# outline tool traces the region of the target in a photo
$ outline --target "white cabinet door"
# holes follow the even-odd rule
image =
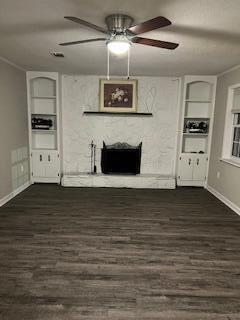
[[[46,177],[52,178],[60,176],[59,175],[59,160],[58,153],[54,152],[49,152],[45,154],[45,159]]]
[[[32,176],[38,178],[57,178],[59,177],[60,169],[60,162],[58,154],[58,152],[54,151],[35,151],[33,152],[32,153]]]
[[[193,178],[193,160],[191,155],[181,155],[179,163],[179,168],[178,173],[179,179],[184,181],[185,180],[192,180]]]
[[[206,178],[207,160],[207,157],[208,156],[200,154],[202,155],[198,155],[194,158],[193,173],[193,180],[196,181],[204,181]]]
[[[41,152],[32,152],[32,176],[35,177],[45,177],[45,154]]]

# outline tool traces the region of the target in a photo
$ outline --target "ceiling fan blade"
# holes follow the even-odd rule
[[[159,16],[152,19],[139,24],[132,27],[128,29],[131,32],[136,35],[154,30],[160,28],[170,25],[171,25],[171,21],[164,17]]]
[[[92,39],[82,40],[69,42],[61,43],[58,45],[65,46],[73,45],[77,44],[86,43],[98,41],[105,41],[108,39],[104,38],[94,38],[96,39]]]
[[[106,30],[106,29],[95,25],[91,23],[76,17],[69,16],[65,16],[64,18],[72,21],[77,23],[88,27],[96,30],[103,33],[108,34],[109,34],[108,30]]]
[[[180,44],[175,43],[158,40],[151,39],[139,37],[135,37],[130,40],[134,43],[138,43],[144,45],[145,45],[162,48],[172,50],[176,49],[179,45]]]

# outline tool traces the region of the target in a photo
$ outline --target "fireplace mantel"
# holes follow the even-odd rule
[[[136,112],[109,112],[93,111],[84,111],[83,114],[86,115],[94,115],[113,116],[111,115],[120,116],[153,116],[153,114],[152,113]]]

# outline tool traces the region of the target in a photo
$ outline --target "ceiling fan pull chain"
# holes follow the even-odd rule
[[[128,57],[127,58],[128,62],[127,60],[127,79],[130,79],[130,70],[129,72],[130,68],[130,47],[127,53]]]
[[[107,45],[107,79],[108,81],[110,79],[109,74],[110,64],[110,60],[109,49]]]

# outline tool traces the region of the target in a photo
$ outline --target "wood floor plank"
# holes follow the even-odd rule
[[[240,217],[202,188],[179,188],[175,190],[155,190],[71,188],[64,188],[54,185],[33,185],[0,209],[0,320],[39,320],[111,319],[124,320],[128,319],[193,320],[240,320]]]

